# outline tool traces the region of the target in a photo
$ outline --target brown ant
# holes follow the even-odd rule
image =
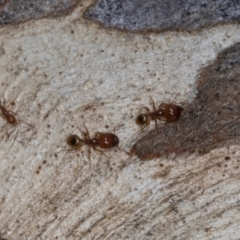
[[[86,126],[84,124],[86,131],[87,132],[84,132],[79,129],[83,136],[83,140],[77,135],[71,135],[67,138],[66,143],[72,148],[68,150],[62,150],[65,151],[75,151],[80,150],[83,145],[87,145],[88,147],[88,158],[90,167],[91,169],[91,163],[90,158],[91,152],[91,148],[95,149],[94,150],[99,152],[106,156],[106,154],[96,147],[98,147],[102,149],[109,149],[117,146],[119,149],[118,145],[119,143],[119,139],[115,134],[111,133],[103,133],[99,132],[94,135],[94,138],[90,138],[90,135],[88,130]]]
[[[4,120],[6,120],[7,123],[5,124],[8,125],[15,126],[21,122],[23,122],[32,128],[34,128],[34,126],[30,124],[23,120],[17,120],[16,116],[17,114],[7,109],[5,105],[5,101],[3,101],[3,105],[0,100],[0,114]],[[8,132],[7,135],[9,135]]]
[[[183,108],[174,104],[162,103],[157,109],[154,102],[152,98],[150,96],[150,102],[152,106],[153,110],[154,111],[150,111],[150,109],[146,107],[141,108],[146,110],[146,113],[142,113],[137,116],[136,121],[137,124],[143,126],[140,130],[141,131],[146,128],[150,124],[151,120],[154,120],[155,122],[155,126],[157,129],[157,120],[163,121],[167,123],[174,122],[178,120],[183,109]]]

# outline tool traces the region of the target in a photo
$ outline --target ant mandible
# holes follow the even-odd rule
[[[151,96],[150,98],[150,104],[152,105],[153,111],[146,107],[141,108],[146,110],[146,113],[142,113],[137,116],[136,121],[137,124],[143,126],[140,130],[141,131],[145,129],[150,124],[151,120],[154,120],[155,122],[155,126],[157,129],[157,120],[163,121],[167,123],[174,122],[178,120],[183,110],[183,108],[174,104],[163,103],[159,105],[158,109],[157,109],[153,100]]]
[[[5,119],[7,123],[5,124],[15,126],[21,122],[23,122],[32,128],[34,128],[34,126],[30,124],[23,120],[17,120],[15,116],[17,115],[17,114],[7,109],[5,105],[5,101],[3,101],[3,105],[1,102],[0,100],[0,114],[3,118],[4,119]]]
[[[67,139],[67,144],[73,149],[65,150],[62,151],[75,151],[80,150],[83,145],[87,145],[88,147],[88,158],[90,167],[91,169],[91,162],[90,158],[91,154],[91,148],[95,149],[94,150],[99,152],[106,156],[106,154],[96,147],[98,147],[102,149],[109,149],[117,146],[118,148],[119,140],[119,139],[115,134],[111,133],[105,133],[99,132],[95,134],[93,138],[90,138],[90,135],[86,125],[84,125],[86,130],[86,132],[85,132],[80,129],[79,129],[83,136],[83,139],[81,138],[77,135],[70,135]]]

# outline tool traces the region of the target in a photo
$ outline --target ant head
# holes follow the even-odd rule
[[[76,148],[81,147],[83,142],[81,138],[79,136],[75,135],[70,135],[67,139],[67,144],[72,147]]]
[[[149,116],[146,114],[139,114],[136,119],[136,123],[139,125],[142,125],[146,124],[149,120]]]

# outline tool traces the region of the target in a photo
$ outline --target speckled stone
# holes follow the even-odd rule
[[[23,0],[0,0],[0,25],[13,24],[23,22],[32,19],[37,19],[45,17],[57,17],[68,14],[77,4],[80,0]]]
[[[235,21],[239,22],[240,18],[240,1],[224,0],[189,0],[185,1],[167,0],[120,0],[122,1],[114,0],[98,0],[95,5],[88,10],[85,14],[85,17],[98,22],[102,25],[107,28],[111,27],[129,31],[148,31],[153,30],[158,31],[170,29],[179,29],[194,30],[203,27],[220,23],[225,23]]]
[[[146,160],[165,155],[168,155],[172,153],[179,154],[187,152],[197,151],[201,153],[205,153],[214,147],[234,142],[239,142],[240,136],[240,48],[240,42],[221,52],[214,63],[202,70],[198,83],[198,94],[196,98],[191,104],[186,106],[178,122],[166,126],[150,132],[136,143],[132,150],[141,160]]]

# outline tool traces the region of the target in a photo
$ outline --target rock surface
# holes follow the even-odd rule
[[[185,102],[192,102],[196,96],[195,84],[199,70],[213,62],[221,51],[240,41],[240,25],[224,25],[202,30],[192,34],[185,32],[168,32],[146,35],[126,33],[105,29],[83,18],[83,14],[93,1],[85,0],[69,15],[58,19],[47,18],[15,25],[3,26],[0,30],[0,100],[5,99],[8,110],[18,113],[16,117],[35,125],[36,133],[22,122],[16,126],[6,126],[6,122],[0,115],[0,237],[9,240],[90,240],[119,240],[190,239],[213,240],[240,239],[239,228],[240,216],[239,212],[240,192],[239,166],[240,152],[238,144],[216,149],[204,155],[188,154],[177,157],[173,160],[164,157],[150,161],[140,161],[135,157],[130,157],[118,149],[104,151],[107,157],[95,151],[91,155],[92,168],[89,167],[86,147],[77,152],[59,152],[67,149],[66,138],[71,134],[81,135],[80,129],[86,124],[92,137],[96,131],[112,132],[115,127],[122,126],[115,131],[120,140],[120,148],[128,151],[134,142],[132,136],[138,129],[134,120],[139,111],[139,107],[148,105],[150,94],[157,103],[173,101],[178,104]]]
[[[0,25],[13,24],[20,23],[28,20],[37,19],[45,17],[51,17],[49,18],[59,17],[70,13],[73,9],[78,4],[79,0],[0,0]]]
[[[225,0],[212,0],[208,1],[204,0],[189,0],[185,1],[167,0],[124,0],[120,1],[116,0],[98,0],[95,5],[86,12],[85,16],[90,19],[98,22],[103,26],[107,28],[115,28],[134,32],[159,31],[170,29],[180,29],[193,30],[220,23],[226,23],[234,21],[240,22],[240,5],[239,1]]]

